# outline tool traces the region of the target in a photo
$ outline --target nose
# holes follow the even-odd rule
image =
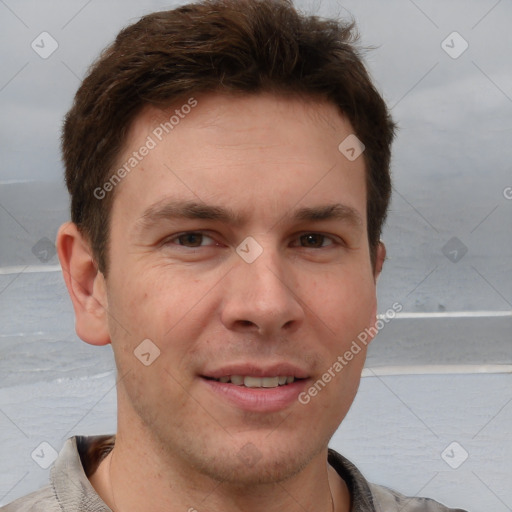
[[[223,297],[221,315],[222,322],[227,329],[238,331],[255,333],[268,337],[289,334],[297,330],[304,320],[305,314],[298,288],[298,276],[294,274],[293,269],[283,261],[278,254],[267,248],[255,261],[249,263],[234,255],[235,261],[234,267],[229,273],[223,289]]]

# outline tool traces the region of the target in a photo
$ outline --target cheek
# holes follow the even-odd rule
[[[321,319],[334,335],[340,336],[344,339],[349,335],[353,336],[375,322],[376,302],[376,291],[373,281],[363,274],[354,272],[349,278],[333,275],[316,282],[312,288],[315,292],[310,296],[311,304],[306,301],[312,311]]]
[[[154,343],[162,355],[172,353],[171,359],[177,367],[187,353],[194,348],[194,340],[199,338],[209,316],[206,309],[208,302],[204,300],[206,283],[176,272],[172,273],[168,270],[155,269],[154,271],[136,274],[129,278],[117,280],[118,286],[112,283],[109,301],[110,327],[113,349],[123,358],[118,361],[126,368],[139,365],[133,353],[143,340],[149,339]],[[160,358],[168,360],[170,357]]]
[[[171,323],[174,318],[179,316],[198,302],[201,294],[201,282],[196,279],[189,279],[181,273],[169,268],[160,269],[156,268],[143,272],[137,272],[136,267],[126,277],[118,276],[112,288],[113,303],[109,302],[109,306],[123,316],[130,324],[134,324],[138,328],[145,326],[153,326],[164,321]],[[139,322],[144,319],[144,324]]]

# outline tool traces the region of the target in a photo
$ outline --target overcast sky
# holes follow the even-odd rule
[[[330,0],[305,0],[296,3],[310,12],[318,12],[323,15],[352,16],[358,23],[364,44],[376,46],[376,50],[368,54],[368,65],[401,125],[422,130],[422,140],[418,140],[418,134],[402,130],[398,145],[399,157],[433,146],[433,157],[443,155],[445,144],[471,152],[474,165],[485,164],[485,168],[500,167],[511,158],[510,144],[501,144],[512,137],[512,68],[510,54],[512,43],[510,24],[512,17],[512,2],[491,0],[448,2],[438,1],[376,0],[337,2]],[[179,2],[147,1],[92,1],[6,0],[0,3],[0,25],[2,37],[2,67],[0,77],[1,133],[2,155],[1,180],[60,179],[61,169],[58,165],[58,137],[61,120],[87,67],[121,27],[134,21],[142,14],[175,5]],[[58,42],[58,49],[47,59],[40,58],[29,45],[44,30]],[[441,43],[454,30],[467,41],[468,49],[454,60],[442,50]],[[410,176],[425,174],[424,162],[416,162]],[[492,150],[484,158],[474,159],[488,142]],[[440,146],[439,131],[446,132],[446,142]],[[414,151],[409,152],[402,147],[414,140]],[[460,157],[452,153],[451,159]]]

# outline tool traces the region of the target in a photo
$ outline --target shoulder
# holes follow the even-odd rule
[[[408,497],[386,487],[370,483],[369,487],[371,491],[374,504],[377,512],[434,512],[467,512],[461,509],[454,509],[444,506],[436,501],[429,498],[417,497]]]
[[[0,512],[61,512],[61,508],[56,498],[52,486],[48,485],[39,490],[20,498],[5,506],[0,508]]]
[[[328,455],[328,460],[330,464],[338,473],[347,485],[352,497],[352,510],[361,510],[375,512],[467,512],[461,509],[454,509],[446,507],[434,500],[428,498],[418,497],[408,497],[401,494],[386,487],[370,483],[366,479],[354,464],[334,450],[329,448]]]
[[[50,472],[50,483],[41,489],[16,500],[4,507],[0,508],[0,512],[44,512],[83,511],[110,512],[110,510],[97,494],[87,477],[94,472],[102,458],[112,447],[115,440],[114,436],[100,436],[90,437],[76,436],[67,440],[60,452]]]

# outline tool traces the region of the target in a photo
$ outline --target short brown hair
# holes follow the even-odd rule
[[[120,32],[114,42],[105,49],[84,80],[65,119],[62,142],[67,187],[71,196],[71,219],[90,242],[94,257],[100,270],[107,274],[109,222],[114,190],[99,201],[93,192],[111,177],[131,125],[141,108],[149,104],[164,109],[184,96],[212,92],[235,92],[249,94],[267,92],[325,99],[336,105],[349,119],[357,136],[365,145],[364,157],[366,166],[368,236],[373,263],[391,193],[389,166],[394,125],[384,101],[373,85],[357,49],[353,23],[319,18],[298,13],[290,0],[206,0],[146,16]]]

